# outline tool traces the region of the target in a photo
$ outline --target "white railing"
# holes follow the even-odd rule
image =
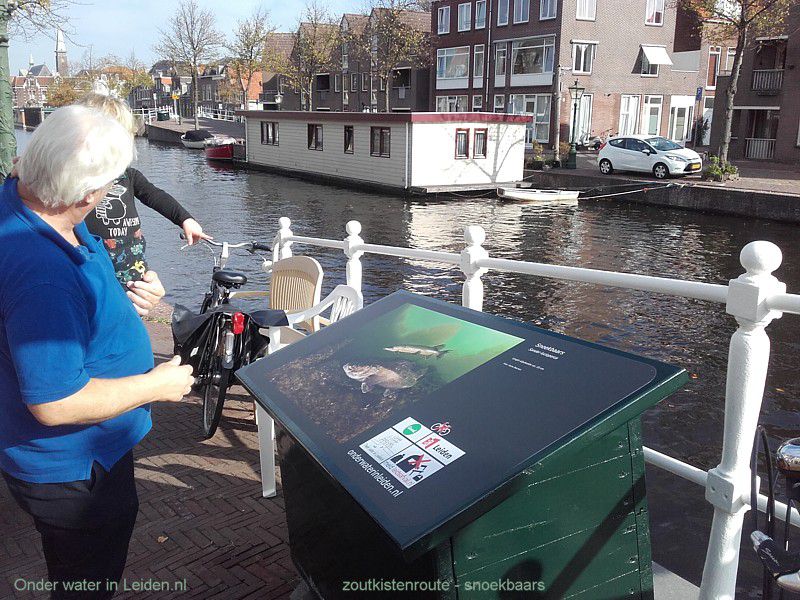
[[[745,157],[749,159],[773,159],[774,157],[776,139],[754,138],[746,138]]]
[[[244,117],[236,115],[235,112],[225,109],[212,109],[201,105],[198,108],[198,116],[200,117],[227,121],[244,123]]]
[[[293,243],[342,250],[346,259],[346,283],[360,291],[362,286],[362,256],[366,253],[414,259],[458,267],[465,277],[462,290],[462,305],[482,311],[484,290],[481,278],[488,269],[697,299],[724,304],[726,312],[734,317],[738,325],[730,341],[725,394],[725,410],[722,457],[719,465],[707,472],[649,448],[644,449],[645,461],[704,487],[706,498],[715,508],[700,593],[702,600],[734,600],[744,513],[750,508],[750,457],[762,401],[770,350],[765,327],[784,313],[800,314],[800,295],[787,294],[785,285],[771,274],[781,265],[782,255],[777,245],[764,241],[751,242],[741,251],[740,260],[745,272],[725,285],[523,261],[490,258],[484,246],[485,232],[479,225],[465,227],[465,248],[459,253],[454,253],[369,244],[361,238],[361,224],[357,221],[348,221],[343,241],[293,235],[289,218],[281,217],[272,248],[273,261],[291,256]],[[782,520],[787,507],[776,501],[775,515]],[[793,508],[789,518],[793,525],[800,526],[800,514]],[[767,498],[759,493],[758,508],[765,511]]]
[[[753,70],[751,90],[759,92],[777,92],[782,88],[783,80],[783,69],[768,69],[766,70]]]
[[[147,124],[151,123],[157,119],[157,112],[163,109],[142,108],[138,109],[133,109],[132,111],[134,115],[142,116],[143,121]]]

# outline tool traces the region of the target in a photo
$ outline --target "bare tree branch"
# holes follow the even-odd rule
[[[259,6],[248,18],[238,21],[232,37],[226,46],[231,55],[231,59],[228,64],[230,75],[235,79],[234,84],[240,88],[246,109],[249,98],[248,93],[256,74],[262,72],[266,67],[267,45],[268,36],[276,30],[270,23],[268,12]]]

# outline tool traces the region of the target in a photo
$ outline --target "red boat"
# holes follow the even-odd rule
[[[234,146],[236,141],[232,138],[216,138],[211,140],[207,141],[204,149],[206,158],[210,160],[221,161],[233,161],[234,155]]]

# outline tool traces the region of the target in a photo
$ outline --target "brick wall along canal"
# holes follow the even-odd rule
[[[725,283],[742,272],[737,256],[744,244],[757,239],[771,240],[782,248],[785,262],[776,274],[792,292],[800,291],[800,230],[794,225],[605,201],[553,208],[501,204],[488,199],[406,203],[403,199],[319,185],[264,173],[210,167],[199,152],[137,140],[139,156],[136,166],[156,184],[173,193],[218,240],[239,241],[255,239],[271,242],[280,216],[291,217],[296,234],[341,239],[348,219],[362,221],[364,238],[369,242],[459,252],[463,246],[462,229],[467,224],[481,224],[487,231],[487,248],[491,256]],[[484,279],[486,286],[485,310],[532,322],[547,328],[683,366],[694,376],[686,388],[644,415],[645,444],[705,469],[716,465],[720,456],[727,347],[736,324],[718,304],[491,272]],[[695,583],[699,583],[712,513],[700,487],[649,467],[648,480],[654,559]],[[773,441],[800,435],[800,385],[796,365],[800,342],[800,319],[789,315],[768,327],[773,351],[762,415]],[[199,247],[181,252],[177,229],[147,208],[141,210],[150,266],[159,271],[168,291],[167,300],[197,307],[210,275],[210,253]],[[458,271],[433,268],[425,264],[370,255],[363,259],[365,302],[402,288],[460,303],[462,277]],[[745,539],[739,580],[742,597],[760,588],[760,572],[753,560],[748,534]],[[325,292],[344,280],[344,259],[339,251],[314,250],[325,270]],[[228,266],[246,272],[257,285],[267,280],[253,257],[236,255]]]

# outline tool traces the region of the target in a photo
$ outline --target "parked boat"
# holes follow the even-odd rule
[[[524,188],[499,187],[497,190],[498,197],[502,200],[510,201],[543,202],[577,203],[580,191],[562,190],[548,190]]]
[[[207,159],[219,161],[232,161],[234,157],[234,147],[237,142],[236,138],[216,136],[205,141],[205,147],[204,151]]]
[[[186,148],[193,149],[204,149],[206,140],[213,138],[213,135],[208,130],[199,129],[201,130],[192,130],[188,131],[181,136],[181,142]]]

